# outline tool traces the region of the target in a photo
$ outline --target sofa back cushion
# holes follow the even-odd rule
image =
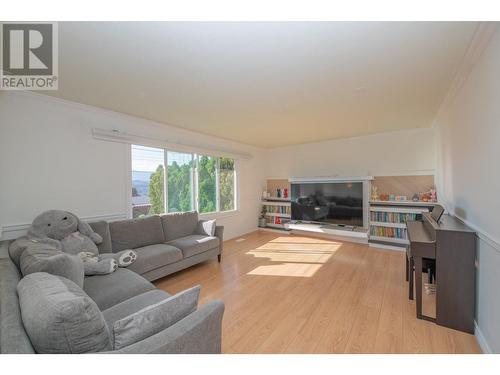
[[[198,226],[198,214],[195,210],[191,212],[175,213],[162,215],[161,218],[164,234],[165,232],[165,238],[167,242],[178,238],[194,234],[197,232]]]
[[[112,253],[112,249],[111,238],[110,234],[109,223],[105,221],[98,221],[89,223],[92,229],[102,237],[103,241],[97,245],[99,253]]]
[[[84,275],[84,265],[82,261],[78,256],[65,253],[56,249],[49,245],[41,243],[31,243],[21,255],[20,260],[20,266],[23,276],[38,272],[46,272],[55,275],[64,277],[72,281],[81,288],[83,287]]]
[[[116,221],[109,223],[109,227],[111,236],[112,248],[113,252],[116,252],[127,249],[131,249],[165,242],[164,234],[160,217],[156,215],[148,217],[129,220]]]
[[[111,349],[111,339],[103,315],[93,300],[86,295],[84,291],[71,281],[65,278],[40,272],[31,274],[23,278],[17,286],[23,323],[33,345],[37,353],[88,353],[105,351]]]
[[[114,349],[117,350],[142,340],[155,334],[169,327],[193,312],[197,309],[200,290],[200,285],[186,290],[157,303],[151,305],[113,323],[112,332],[114,345]]]

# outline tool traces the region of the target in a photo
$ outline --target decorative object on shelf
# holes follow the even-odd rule
[[[374,185],[372,185],[371,190],[371,200],[375,201],[379,200],[378,187]]]
[[[430,190],[430,202],[437,202],[437,193],[435,188],[434,188]]]
[[[268,196],[268,192],[267,191],[263,191],[262,196],[263,199],[266,199]]]
[[[382,201],[388,201],[389,199],[389,195],[387,194],[380,194],[379,199]]]
[[[267,209],[265,205],[262,205],[261,212],[261,214],[259,218],[259,222],[258,222],[259,227],[266,227],[266,221],[267,223],[266,217]]]
[[[395,195],[394,194],[390,194],[389,197],[389,199],[390,201],[394,201],[395,199]]]
[[[281,190],[282,189],[278,188],[276,190],[276,196],[277,198],[281,198]]]
[[[286,188],[283,189],[284,191],[283,197],[285,198],[288,198],[288,189]]]
[[[417,202],[419,201],[419,196],[418,194],[414,194],[412,198],[412,201]]]

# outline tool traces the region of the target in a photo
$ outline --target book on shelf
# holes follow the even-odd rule
[[[386,227],[376,226],[372,226],[370,229],[370,234],[374,236],[383,237],[396,238],[403,239],[407,239],[407,232],[406,228],[396,228]]]
[[[266,212],[270,213],[279,214],[283,214],[290,215],[291,213],[291,207],[289,206],[266,206]]]
[[[267,224],[280,225],[284,225],[289,223],[290,221],[290,219],[276,216],[277,217],[266,217],[266,220]]]
[[[370,214],[370,220],[372,221],[381,222],[400,223],[404,224],[408,221],[412,221],[417,220],[417,215],[419,214],[413,213],[405,213],[389,212],[385,212],[371,211]]]

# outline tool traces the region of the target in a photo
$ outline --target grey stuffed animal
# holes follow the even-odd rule
[[[75,255],[79,255],[84,263],[85,275],[106,274],[113,272],[119,267],[126,267],[134,262],[137,256],[133,250],[124,250],[117,253],[105,254],[100,255],[96,245],[102,242],[102,237],[97,233],[93,231],[89,224],[82,221],[75,215],[67,211],[55,210],[50,210],[43,213],[36,217],[31,226],[28,232],[28,239],[32,240],[37,239],[53,245],[57,248],[67,253]]]

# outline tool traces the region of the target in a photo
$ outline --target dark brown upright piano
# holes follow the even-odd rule
[[[409,241],[408,256],[412,257],[415,265],[416,300],[417,318],[433,321],[440,325],[470,333],[474,333],[475,291],[475,232],[455,217],[448,215],[443,215],[437,223],[429,213],[424,213],[421,221],[408,221],[407,226]],[[424,259],[435,259],[436,265],[436,319],[422,315],[422,261]]]

